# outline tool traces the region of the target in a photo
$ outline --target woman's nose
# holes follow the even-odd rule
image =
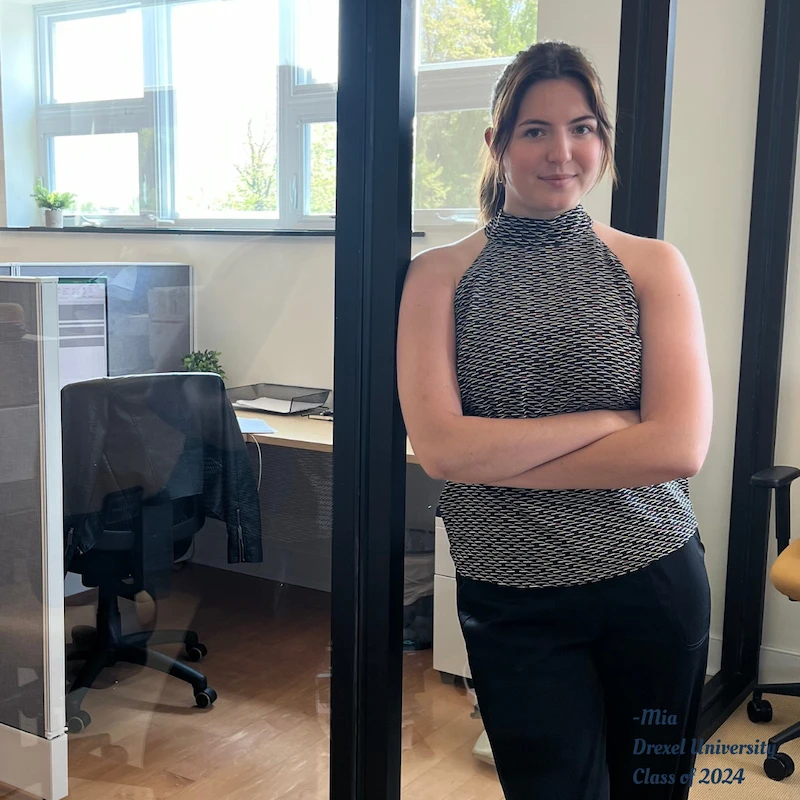
[[[566,164],[571,158],[571,149],[569,140],[566,135],[556,135],[551,138],[551,147],[548,156],[549,161],[558,164]]]

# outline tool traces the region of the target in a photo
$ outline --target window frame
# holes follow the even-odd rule
[[[302,69],[294,63],[296,26],[293,0],[278,0],[279,36],[279,60],[277,80],[277,217],[268,219],[179,217],[176,207],[172,125],[160,123],[175,113],[171,90],[157,87],[171,86],[171,65],[168,45],[169,9],[178,4],[206,0],[72,0],[67,3],[35,5],[37,46],[37,83],[36,116],[39,172],[52,186],[55,176],[52,137],[99,133],[140,133],[147,128],[157,132],[155,160],[148,172],[140,159],[140,180],[157,189],[156,211],[145,209],[138,215],[82,215],[107,227],[193,229],[198,230],[334,230],[335,216],[306,214],[306,190],[311,172],[310,160],[306,157],[306,124],[336,122],[337,83],[305,83]],[[113,14],[136,8],[141,9],[143,49],[143,97],[81,103],[55,103],[52,98],[53,74],[53,29],[61,21]],[[417,66],[417,114],[488,109],[492,86],[511,57],[481,60],[437,63]],[[433,227],[475,223],[478,208],[462,209],[446,208],[414,210],[415,227]]]

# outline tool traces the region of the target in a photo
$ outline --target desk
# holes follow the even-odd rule
[[[333,422],[325,420],[314,420],[304,416],[275,414],[259,412],[252,412],[235,409],[237,417],[260,419],[276,430],[275,434],[247,434],[260,443],[329,453],[333,451]],[[410,442],[406,438],[406,457],[407,463],[419,464]]]

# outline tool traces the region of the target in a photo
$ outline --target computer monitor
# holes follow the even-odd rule
[[[107,377],[109,373],[108,338],[107,278],[103,276],[85,277],[58,277],[59,350],[60,384],[62,388],[67,384],[100,377]]]

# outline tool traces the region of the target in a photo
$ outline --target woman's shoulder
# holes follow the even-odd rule
[[[473,263],[485,246],[487,240],[482,228],[450,244],[433,247],[419,253],[412,260],[409,270],[410,274],[435,278],[445,278],[453,281],[454,287]]]
[[[633,235],[596,221],[593,225],[594,232],[598,237],[619,260],[637,286],[648,278],[655,272],[686,264],[678,248],[666,241]]]

